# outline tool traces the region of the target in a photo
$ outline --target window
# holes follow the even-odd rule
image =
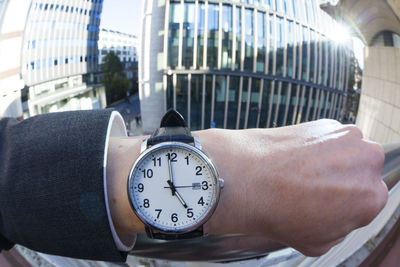
[[[217,75],[215,81],[215,95],[214,114],[214,118],[213,122],[214,122],[216,128],[223,128],[224,126],[224,112],[225,108],[226,90],[226,76]]]
[[[314,79],[314,75],[316,72],[317,67],[316,65],[317,61],[318,49],[318,42],[316,38],[316,34],[314,30],[310,30],[310,38],[311,36],[310,43],[310,66],[309,79],[311,82],[315,82]]]
[[[272,84],[270,80],[264,80],[264,84],[262,90],[263,90],[261,107],[260,114],[260,121],[259,126],[260,128],[264,128],[266,127],[269,111],[271,89]]]
[[[176,107],[177,111],[181,113],[184,117],[188,118],[188,78],[186,74],[184,75],[177,75],[176,92]]]
[[[241,61],[241,33],[242,25],[241,8],[237,7],[235,13],[236,11],[236,16],[235,21],[236,25],[236,41],[235,39],[236,44],[235,59],[235,65],[234,63],[235,70],[239,70],[240,69]]]
[[[275,38],[276,40],[275,31],[275,18],[273,14],[270,14],[269,17],[269,38],[268,57],[268,69],[270,74],[274,74],[274,67],[275,69],[273,58],[274,60],[275,48]]]
[[[239,115],[240,116],[239,123],[239,129],[244,129],[244,125],[246,113],[246,108],[248,95],[249,89],[249,85],[251,85],[249,82],[249,78],[245,77],[243,77],[242,80],[243,80],[242,87],[242,94],[239,99],[240,102],[241,100],[241,107]],[[235,103],[238,104],[238,103],[239,102]]]
[[[179,24],[181,20],[181,15],[182,15],[180,2],[172,2],[170,8],[169,20],[168,47],[168,65],[169,67],[174,68],[178,66],[178,58],[179,36]]]
[[[257,15],[257,64],[256,71],[259,72],[264,72],[265,70],[265,59],[266,51],[265,53],[266,45],[266,28],[265,21],[266,17],[264,12],[258,12]]]
[[[192,75],[191,82],[191,99],[190,97],[191,105],[191,113],[190,117],[191,119],[190,126],[191,130],[196,130],[201,129],[202,99],[202,87],[203,75]],[[170,77],[172,76],[167,76]]]
[[[253,78],[251,84],[251,91],[249,109],[247,128],[256,128],[257,126],[257,121],[258,115],[260,111],[258,107],[259,105],[260,90],[262,90],[261,86],[260,79]]]
[[[194,35],[195,15],[195,7],[194,3],[185,3],[184,19],[183,24],[183,38],[182,57],[182,61],[183,59],[182,65],[186,67],[186,68],[190,68],[193,64]]]
[[[227,128],[232,129],[236,129],[237,115],[239,99],[240,83],[241,78],[237,76],[231,76],[229,85],[228,104],[227,124]]]
[[[294,38],[294,25],[293,21],[289,20],[288,19],[286,24],[287,32],[287,63],[286,67],[287,71],[287,76],[292,77],[293,73],[294,75],[293,67],[294,51],[295,47]]]
[[[309,32],[307,27],[303,25],[302,30],[302,71],[302,80],[307,80],[307,70],[308,66],[307,64],[309,59],[308,50]]]
[[[205,8],[204,3],[199,3],[198,8],[198,32],[197,34],[198,38],[197,49],[197,67],[199,68],[203,67],[204,46],[204,41],[205,13]]]
[[[284,62],[284,51],[285,47],[284,32],[284,20],[283,18],[278,16],[276,19],[276,50],[277,48],[276,57],[276,74],[280,76],[284,75],[283,74]]]
[[[209,4],[208,7],[208,29],[207,52],[207,66],[210,68],[215,68],[217,67],[218,55],[218,38],[219,16],[219,6],[216,4]]]
[[[253,69],[253,61],[254,41],[254,35],[253,10],[249,9],[245,9],[245,27],[244,25],[245,33],[245,53],[244,66],[244,70],[252,71]]]
[[[232,54],[233,32],[232,26],[233,20],[232,22],[233,11],[232,6],[228,5],[223,5],[222,14],[222,56],[221,60],[222,64],[222,68],[226,69],[230,69],[232,65]]]

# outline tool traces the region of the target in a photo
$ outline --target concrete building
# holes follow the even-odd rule
[[[30,6],[30,0],[11,1],[9,0],[0,0],[0,117],[5,116],[18,118],[22,118],[23,112],[21,101],[21,89],[24,88],[24,82],[20,74],[21,64],[21,53],[23,41],[23,36],[26,20],[26,16]]]
[[[130,88],[132,92],[137,92],[138,70],[138,51],[139,43],[138,39],[135,35],[124,33],[117,31],[106,29],[101,29],[100,32],[98,45],[99,47],[99,72],[104,61],[104,57],[111,51],[115,53],[123,64],[126,77],[131,83],[131,88]]]
[[[99,65],[103,64],[103,59],[105,55],[112,51],[119,57],[121,62],[127,63],[132,62],[138,62],[138,57],[137,52],[139,43],[137,37],[134,35],[111,30],[107,29],[101,29],[99,37],[98,45],[100,53],[99,60]]]
[[[323,8],[333,16],[351,26],[354,33],[362,39],[366,46],[365,51],[363,78],[360,104],[357,119],[357,124],[362,130],[366,138],[382,143],[400,142],[400,125],[399,121],[400,117],[400,0],[342,0],[337,3],[332,3],[328,2],[324,4]]]
[[[142,32],[142,45],[139,63],[139,82],[143,131],[150,132],[156,128],[163,113],[169,108],[175,108],[185,116],[192,130],[202,129],[212,127],[238,129],[260,127],[273,127],[287,125],[322,118],[333,118],[338,119],[346,98],[349,63],[349,43],[344,44],[332,41],[331,37],[335,22],[319,8],[319,1],[311,0],[286,0],[282,1],[260,0],[225,1],[221,0],[144,1]]]
[[[1,64],[11,68],[14,74],[19,80],[10,81],[8,77],[8,85],[0,86],[0,88],[11,88],[20,95],[22,90],[24,117],[49,112],[79,109],[88,109],[106,107],[104,87],[93,85],[93,78],[91,74],[98,70],[98,51],[97,44],[99,33],[100,17],[102,10],[103,0],[82,1],[38,0],[30,1],[4,1],[9,4],[5,11],[5,19],[2,23],[3,27],[14,27],[19,24],[18,31],[14,30],[14,34],[2,34],[1,41],[5,48],[1,50]],[[16,43],[12,46],[4,43],[4,36],[12,36]],[[21,106],[21,97],[15,97],[16,106]],[[11,115],[1,111],[0,116]],[[19,63],[13,65],[12,61]],[[22,109],[18,112],[22,114]],[[9,56],[12,60],[8,60]]]

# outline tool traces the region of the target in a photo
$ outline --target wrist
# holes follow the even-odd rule
[[[119,235],[145,232],[143,224],[135,215],[130,205],[127,190],[127,181],[131,166],[140,154],[140,147],[143,139],[148,138],[141,136],[139,137],[114,137],[110,138],[109,145],[107,168],[107,178],[108,176],[107,186],[108,200],[112,219],[116,230]]]

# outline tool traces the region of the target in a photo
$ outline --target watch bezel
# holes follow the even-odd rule
[[[201,150],[194,146],[185,143],[173,141],[163,142],[152,146],[143,151],[135,161],[132,166],[128,175],[127,188],[128,197],[131,207],[135,214],[145,226],[162,233],[171,234],[182,234],[190,232],[197,229],[203,225],[208,221],[215,211],[219,201],[221,188],[220,182],[220,178],[214,164],[210,158]],[[215,197],[213,203],[205,216],[199,221],[195,224],[189,227],[179,230],[168,230],[160,228],[147,221],[134,206],[130,186],[133,180],[133,172],[144,157],[156,150],[167,148],[171,148],[169,147],[185,148],[195,153],[205,161],[215,179],[216,187]]]

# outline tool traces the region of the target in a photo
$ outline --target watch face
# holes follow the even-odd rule
[[[140,219],[145,223],[150,225],[154,228],[164,232],[187,232],[196,229],[206,221],[215,209],[219,195],[219,182],[216,171],[213,165],[206,155],[196,148],[187,144],[172,142],[166,142],[154,146],[149,149],[139,157],[133,166],[130,173],[128,183],[128,193],[132,207]]]

